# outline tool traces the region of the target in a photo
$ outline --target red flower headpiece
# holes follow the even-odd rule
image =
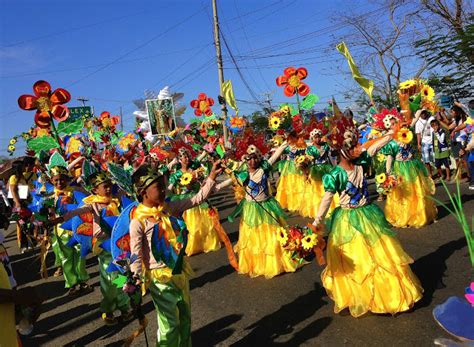
[[[301,81],[307,77],[308,73],[306,68],[301,67],[297,69],[293,67],[289,67],[284,70],[284,76],[279,76],[276,80],[276,84],[279,86],[284,86],[284,94],[289,97],[293,96],[297,93],[301,96],[305,96],[309,94],[310,90],[309,86]]]
[[[373,127],[379,130],[386,130],[391,128],[391,120],[394,119],[397,123],[403,121],[403,117],[399,114],[395,108],[391,109],[393,110],[384,109],[379,113],[376,114],[372,117],[374,118]]]
[[[211,116],[213,113],[211,108],[214,104],[214,100],[206,95],[205,93],[200,93],[197,99],[191,101],[190,104],[195,110],[194,109],[194,114],[197,116],[202,116],[203,113],[206,116]]]
[[[18,100],[18,104],[21,109],[28,110],[37,110],[35,117],[35,122],[39,128],[47,128],[50,126],[51,116],[59,122],[67,119],[69,115],[69,110],[64,104],[70,101],[71,97],[70,93],[66,89],[58,88],[53,92],[50,84],[45,81],[41,80],[36,82],[33,86],[34,95],[21,95]]]
[[[337,118],[332,118],[329,130],[329,135],[326,137],[329,139],[328,143],[333,149],[338,150],[348,150],[353,148],[357,146],[358,140],[358,131],[353,122],[353,121],[346,117],[339,117]]]
[[[196,153],[193,148],[190,144],[184,142],[184,141],[180,139],[175,141],[174,141],[170,144],[172,145],[171,152],[172,152],[177,155],[178,157],[180,153],[180,149],[182,151],[184,148],[191,156],[191,158],[195,158],[196,157]]]
[[[259,151],[262,156],[266,154],[270,149],[266,143],[264,133],[255,134],[251,129],[246,129],[243,133],[241,137],[236,138],[234,143],[235,151],[235,158],[240,161],[244,156],[248,154],[247,152],[248,148],[252,145],[256,147]]]
[[[307,135],[308,133],[310,139],[318,134],[321,136],[326,136],[329,130],[325,124],[321,121],[311,120],[310,124],[307,127]]]

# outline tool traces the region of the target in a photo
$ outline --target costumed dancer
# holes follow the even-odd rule
[[[106,271],[112,260],[111,252],[98,246],[105,242],[110,242],[110,230],[107,230],[104,220],[104,216],[108,217],[120,215],[121,205],[120,200],[112,196],[112,190],[113,186],[111,180],[104,171],[100,172],[93,170],[83,170],[83,172],[90,172],[91,174],[84,177],[85,184],[92,189],[92,194],[82,199],[83,205],[66,213],[61,217],[57,218],[53,223],[61,223],[69,220],[76,216],[85,216],[88,221],[88,215],[92,215],[92,249],[93,253],[98,255],[100,282],[100,288],[102,295],[102,300],[100,306],[102,313],[102,318],[106,325],[114,325],[118,323],[118,319],[114,315],[114,311],[121,310],[121,321],[127,321],[133,319],[133,313],[130,309],[130,300],[127,294],[117,287],[113,282],[117,277],[118,273]],[[88,166],[87,162],[83,163]]]
[[[268,161],[263,159],[262,150],[266,150],[263,146],[257,147],[258,142],[256,141],[245,148],[242,158],[245,162],[240,169],[236,169],[233,174],[240,185],[245,188],[245,198],[241,200],[236,210],[228,217],[231,222],[238,214],[242,213],[239,228],[239,239],[235,249],[238,254],[238,273],[247,274],[251,277],[264,276],[269,279],[283,272],[294,272],[298,265],[292,261],[291,257],[283,248],[277,237],[278,229],[287,225],[285,213],[280,205],[269,193],[269,184],[268,180],[271,174],[272,166],[282,154],[287,146],[286,141],[276,150]],[[217,191],[232,184],[232,178],[218,184]]]
[[[322,180],[323,175],[330,172],[333,167],[330,156],[331,156],[331,150],[328,144],[323,141],[323,137],[327,134],[327,129],[322,122],[316,124],[311,126],[313,128],[310,132],[310,137],[311,145],[306,148],[306,155],[309,159],[309,175],[304,195],[301,213],[302,217],[308,217],[315,218],[317,214],[321,200],[324,194],[324,190]],[[329,214],[337,206],[338,198],[336,194],[330,207]]]
[[[387,220],[395,227],[401,228],[410,227],[420,228],[433,222],[437,216],[437,210],[435,202],[429,197],[435,195],[435,185],[427,170],[425,165],[418,159],[414,157],[411,145],[413,134],[408,128],[401,128],[396,137],[380,150],[386,157],[386,173],[395,175],[401,179],[401,183],[392,189],[387,195],[387,199],[385,207],[385,215]],[[384,117],[389,120],[384,121],[386,129],[393,127],[400,118],[395,109]]]
[[[183,217],[189,232],[186,253],[189,256],[203,252],[207,253],[213,251],[220,249],[221,245],[217,229],[218,228],[222,229],[217,210],[209,205],[208,201],[204,201],[203,203],[185,211]],[[201,182],[206,173],[206,168],[202,166],[199,160],[193,160],[191,151],[185,147],[181,147],[178,151],[178,158],[180,167],[169,178],[169,190],[173,189],[176,194],[170,197],[171,201],[176,201],[189,198],[195,195],[199,190],[201,186]]]
[[[331,137],[331,142],[340,154],[340,163],[330,173],[322,176],[325,192],[314,226],[322,223],[335,193],[339,193],[340,205],[333,212],[327,227],[329,233],[327,251],[327,266],[321,274],[322,282],[330,298],[335,302],[334,310],[336,314],[348,307],[351,316],[358,317],[368,312],[393,314],[409,310],[422,296],[423,290],[418,279],[409,266],[413,261],[404,251],[378,205],[370,204],[368,189],[362,166],[358,165],[359,160],[365,160],[367,155],[373,156],[377,150],[390,141],[391,137],[387,135],[369,146],[367,152],[362,152],[361,147],[357,147],[357,131],[352,123],[343,118],[334,121]]]
[[[94,289],[87,284],[89,277],[86,270],[85,259],[80,256],[80,246],[76,245],[68,248],[67,244],[72,237],[72,233],[55,225],[51,237],[53,251],[56,257],[61,262],[63,274],[65,281],[65,288],[69,288],[68,295],[74,295],[78,293],[90,292]],[[51,157],[47,165],[48,175],[54,187],[55,208],[55,217],[59,217],[65,213],[67,204],[71,204],[75,202],[74,189],[68,185],[70,178],[67,163],[59,153],[55,152]]]
[[[295,161],[297,157],[305,154],[306,148],[306,143],[301,133],[297,135],[293,132],[288,138],[288,144],[284,152],[286,159],[279,162],[280,172],[280,176],[277,187],[276,199],[281,206],[292,212],[302,213],[301,211],[305,202],[303,198],[306,186],[305,183],[306,177],[301,169],[297,167]]]
[[[207,199],[215,185],[215,179],[222,169],[218,168],[221,163],[215,162],[208,178],[197,194],[193,197],[174,201],[165,200],[166,190],[165,177],[158,171],[147,165],[140,166],[132,177],[133,185],[138,195],[140,202],[133,213],[132,219],[130,223],[130,249],[132,256],[136,254],[137,258],[131,265],[131,271],[139,278],[143,278],[150,291],[157,314],[159,328],[157,334],[157,345],[164,346],[187,346],[191,344],[191,317],[189,276],[192,271],[187,262],[183,257],[186,244],[185,235],[175,229],[172,218],[178,216],[187,209],[195,207]],[[156,257],[156,247],[152,246],[154,237],[164,240],[162,244],[172,247],[179,256],[173,268],[162,259]],[[179,270],[177,264],[181,264]]]

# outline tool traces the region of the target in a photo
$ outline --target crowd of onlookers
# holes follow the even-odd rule
[[[428,169],[432,177],[438,180],[443,179],[449,182],[458,179],[462,182],[467,180],[469,183],[469,189],[474,191],[474,146],[472,130],[473,124],[474,100],[470,100],[468,107],[456,102],[447,113],[444,109],[433,115],[427,111],[422,110],[419,118],[415,125],[415,132],[417,141],[418,149],[421,155],[421,159]],[[437,169],[435,173],[433,169]]]

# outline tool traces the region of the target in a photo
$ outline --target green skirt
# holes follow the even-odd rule
[[[232,214],[227,218],[231,223],[240,214],[242,214],[241,219],[251,228],[257,227],[263,224],[280,225],[285,225],[286,223],[287,217],[284,211],[278,202],[272,197],[267,200],[262,202],[248,201],[245,199],[242,200]]]
[[[423,163],[418,159],[413,159],[405,161],[397,161],[399,160],[394,161],[392,172],[398,176],[402,177],[403,182],[408,182],[412,183],[416,181],[417,177],[421,175],[427,177],[428,173],[427,169]]]

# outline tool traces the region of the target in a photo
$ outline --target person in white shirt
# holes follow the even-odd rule
[[[419,118],[415,125],[415,131],[417,138],[418,149],[420,152],[422,161],[428,169],[430,176],[432,176],[432,164],[434,164],[433,136],[433,130],[431,127],[431,122],[435,118],[426,110],[422,109],[417,111],[416,117]]]

